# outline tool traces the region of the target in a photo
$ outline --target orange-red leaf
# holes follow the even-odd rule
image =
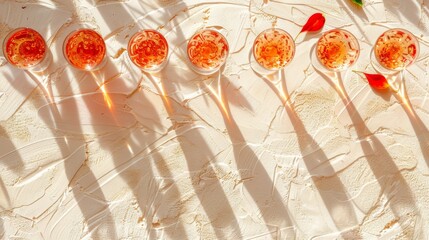
[[[326,19],[325,18],[322,13],[315,13],[308,19],[306,23],[303,27],[300,33],[308,31],[311,32],[318,31],[323,28]]]
[[[387,80],[383,75],[379,74],[375,74],[363,73],[367,79],[370,86],[374,88],[375,89],[381,90],[389,88],[389,84]]]

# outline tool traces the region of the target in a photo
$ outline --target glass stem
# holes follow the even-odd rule
[[[400,96],[405,97],[405,84],[404,73],[405,69],[403,70],[401,70],[399,74],[399,78],[398,82],[399,86],[398,87],[398,92],[402,95]]]
[[[341,95],[342,98],[346,100],[348,99],[348,95],[346,94],[345,89],[343,82],[343,79],[342,72],[335,72],[334,75],[333,81],[338,91]],[[347,105],[350,103],[348,102],[345,104]],[[347,74],[347,71],[346,72]]]
[[[208,85],[205,81],[204,84],[205,88],[208,89],[209,93],[213,96],[215,100],[217,105],[219,106],[222,111],[222,112],[229,121],[230,117],[230,112],[228,106],[227,100],[224,95],[223,92],[223,86],[221,78],[221,73],[219,70],[216,74],[216,79],[209,84]],[[218,86],[212,86],[213,82]]]
[[[410,101],[407,93],[406,92],[406,88],[405,84],[404,73],[405,69],[403,70],[401,70],[399,74],[398,89],[397,88],[396,94],[398,94],[402,102],[402,104],[404,104],[406,108],[413,117],[415,114],[413,109],[412,109]]]
[[[401,90],[403,83],[403,77],[404,73],[402,72],[405,70],[402,70],[398,72],[387,77],[388,82],[390,87],[395,93],[399,93]]]

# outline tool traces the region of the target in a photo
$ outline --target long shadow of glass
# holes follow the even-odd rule
[[[131,80],[123,77],[126,72],[132,72],[131,68],[119,69],[121,65],[124,66],[123,62],[119,64],[111,61],[109,56],[109,60],[106,66],[98,72],[92,73],[89,79],[95,82],[98,87],[95,91],[101,92],[104,97],[105,103],[108,107],[104,113],[104,116],[97,116],[92,110],[88,119],[107,118],[111,118],[113,125],[117,121],[118,113],[114,108],[120,107],[120,104],[116,105],[111,93],[120,92],[125,93],[130,86],[126,86],[124,81]],[[116,168],[120,168],[128,163],[133,162],[136,155],[145,149],[146,145],[147,136],[136,137],[141,129],[134,124],[131,128],[122,132],[118,132],[112,134],[100,135],[96,141],[96,145],[109,152]],[[107,2],[87,0],[93,5],[93,9],[99,16],[101,21],[98,23],[103,25],[103,29],[109,31],[105,39],[115,39],[115,35],[128,25],[133,25],[137,16],[131,16],[131,13],[124,8],[125,3],[121,1],[115,2]],[[145,168],[147,171],[137,174],[128,174],[134,170],[140,169],[138,165],[142,165],[141,161],[137,161],[137,164],[131,164],[117,174],[127,183],[129,189],[132,191],[141,212],[145,215],[147,205],[145,207],[146,199],[152,196],[140,196],[139,191],[147,184],[142,184],[138,181],[143,175],[150,174],[149,179],[154,178],[150,167]],[[121,56],[124,48],[120,48],[111,56],[116,60]],[[97,125],[94,125],[94,132],[104,132],[102,126],[97,129]],[[132,144],[131,136],[135,139],[140,139],[140,144]],[[96,185],[96,189],[100,189],[99,193],[94,193],[104,199],[100,187]],[[91,105],[91,99],[85,99],[86,105],[89,109]],[[118,151],[118,146],[123,146],[123,149],[129,149],[126,151]],[[122,235],[114,232],[110,237],[117,237]],[[128,84],[136,83],[136,79],[132,79]],[[106,218],[105,221],[114,221],[110,218]],[[92,180],[97,183],[97,178]],[[118,46],[114,42],[112,46]],[[81,88],[81,92],[87,89]],[[131,145],[139,147],[131,148]],[[94,185],[90,187],[94,190]],[[118,126],[121,123],[117,122]],[[150,226],[150,221],[147,225]]]
[[[28,96],[30,92],[26,92],[27,88],[22,88],[22,82],[24,82],[29,78],[33,79],[39,87],[44,97],[44,100],[38,103],[34,102],[36,108],[46,104],[45,106],[49,106],[50,114],[41,116],[42,121],[44,121],[49,126],[49,122],[57,122],[59,115],[58,110],[53,102],[52,94],[51,90],[49,86],[50,73],[54,72],[53,64],[52,62],[48,69],[43,72],[38,72],[24,71],[27,73],[28,77],[21,79],[21,84],[17,86],[14,86],[17,92],[22,92],[23,95]],[[73,161],[68,161],[67,158],[73,155],[77,152],[76,145],[72,144],[75,147],[69,147],[69,142],[76,142],[70,139],[75,139],[74,137],[68,138],[69,137],[65,134],[57,132],[56,129],[52,129],[52,136],[53,134],[57,146],[61,152],[61,156],[63,157],[65,166]],[[69,167],[66,166],[66,172],[69,179],[71,181],[73,176],[68,172]],[[92,208],[93,210],[93,206],[88,206],[88,211]],[[83,212],[84,216],[86,213],[84,210]],[[30,97],[30,101],[34,99]],[[9,81],[13,83],[15,81]],[[33,85],[28,83],[27,85]],[[49,118],[45,118],[46,115]],[[53,153],[54,156],[57,153]]]
[[[164,196],[173,194],[177,202],[180,198],[180,193],[175,183],[171,183],[167,191],[163,186],[173,178],[172,174],[160,151],[163,149],[162,142],[165,136],[164,127],[165,122],[160,119],[158,111],[154,106],[154,95],[139,88],[127,96],[127,105],[137,120],[137,123],[128,129],[124,129],[124,133],[102,136],[97,142],[101,148],[110,152],[110,156],[116,166],[117,174],[122,177],[132,191],[142,214],[139,218],[140,223],[144,218],[147,223],[147,235],[151,238],[160,238],[157,234],[161,228],[166,235],[171,237],[177,234],[184,234],[185,232],[182,222],[171,222],[170,217],[164,218],[155,215],[159,212],[169,212],[169,205],[159,205]],[[152,170],[155,166],[161,176],[155,176]],[[114,91],[114,89],[107,86],[106,91]],[[115,83],[115,88],[119,85]]]
[[[135,24],[136,19],[142,16],[131,16],[131,11],[125,10],[123,2],[97,2],[91,1],[101,17],[104,25],[111,30],[107,38],[114,37],[114,34],[119,32],[125,28],[127,23],[131,26]],[[139,134],[139,129],[133,127],[134,133],[128,133],[133,134],[133,138],[139,139],[139,143],[138,146],[130,150],[134,153],[123,153],[124,155],[113,154],[117,148],[111,142],[106,139],[110,138],[101,136],[101,147],[110,152],[116,166],[119,167],[124,163],[124,158],[129,154],[133,155],[135,152],[139,152],[146,147],[150,142],[146,136],[140,138],[135,136]],[[95,76],[99,74],[95,74],[94,77],[97,83],[102,91],[104,96],[109,99],[110,92],[115,92],[127,89],[123,85],[123,80],[120,76],[113,79],[104,79],[106,76]],[[130,180],[130,176],[126,176],[127,171],[121,171],[121,175],[128,185],[133,191],[140,209],[144,215],[147,213],[151,203],[147,199],[155,196],[143,196],[141,199],[140,188],[136,187],[136,183],[134,180]],[[110,116],[110,118],[115,119],[114,113],[107,111],[105,114]],[[149,227],[151,226],[152,216],[145,216],[148,220]],[[110,73],[112,69],[118,70],[115,65],[110,64],[109,69]],[[113,58],[117,58],[122,54],[121,49],[118,52]],[[94,114],[90,118],[96,119],[100,117]],[[152,180],[153,174],[149,171],[144,172],[150,175]],[[126,142],[125,144],[129,147],[132,142]],[[132,72],[131,68],[127,68],[126,71]],[[81,91],[86,91],[82,87]],[[91,103],[87,102],[88,107]],[[85,97],[89,102],[91,100]],[[113,103],[106,102],[109,105]],[[130,168],[138,168],[134,166]],[[151,169],[150,167],[144,169]],[[93,185],[91,188],[94,189]]]
[[[187,163],[188,169],[191,175],[191,179],[194,190],[213,228],[216,237],[220,239],[224,239],[241,237],[241,232],[236,219],[220,182],[217,176],[202,181],[197,179],[208,172],[214,171],[215,167],[212,161],[216,158],[208,144],[206,138],[201,134],[198,126],[194,124],[192,119],[183,119],[183,116],[192,116],[191,111],[174,100],[171,96],[177,92],[174,87],[164,83],[166,78],[163,72],[161,72],[159,82],[149,74],[145,77],[150,80],[155,88],[156,92],[160,96],[172,125],[169,131],[174,131],[175,138],[177,139]],[[186,39],[185,35],[181,27],[182,21],[188,21],[188,6],[181,0],[166,2],[159,3],[166,6],[161,9],[162,17],[169,16],[169,20],[163,23],[158,26],[163,30],[173,52],[176,46],[180,46]],[[178,236],[177,232],[184,231],[184,228],[179,221],[172,230],[177,230],[174,232],[169,229],[165,233],[171,237]],[[159,157],[155,166],[159,169],[166,162],[164,158],[160,156],[159,152],[155,150],[154,155]],[[171,171],[163,167],[164,176],[168,176],[173,177]],[[180,193],[176,185],[174,187],[169,194]],[[227,231],[223,229],[227,227],[232,228],[232,235],[226,235]],[[203,188],[204,183],[209,190]],[[155,21],[152,16],[149,21]]]
[[[278,230],[283,232],[271,232],[271,238],[286,238],[291,239],[296,237],[294,229],[296,226],[290,216],[290,213],[282,197],[264,166],[255,152],[248,144],[230,110],[229,103],[227,96],[229,94],[224,94],[225,90],[224,82],[219,73],[218,80],[218,88],[222,91],[216,92],[211,86],[207,86],[209,95],[217,105],[222,115],[232,144],[234,156],[242,181],[243,186],[248,192],[258,208],[257,210],[267,226],[274,226]],[[275,213],[270,212],[270,210],[275,209]],[[283,237],[282,233],[287,235]]]
[[[75,113],[78,118],[82,107],[86,108],[88,116],[83,117],[89,121],[84,123],[77,118],[76,123],[91,125],[92,130],[100,144],[100,147],[110,152],[114,162],[117,167],[123,163],[127,156],[114,154],[115,145],[102,143],[113,143],[107,139],[112,138],[123,137],[123,133],[120,129],[133,126],[135,122],[133,117],[120,109],[125,107],[126,94],[111,94],[117,89],[125,89],[122,78],[113,76],[113,80],[106,76],[105,69],[109,68],[109,72],[115,72],[115,65],[108,57],[108,61],[105,67],[97,71],[88,73],[84,73],[84,75],[90,75],[88,80],[95,82],[98,87],[90,95],[85,96],[81,99],[83,106],[79,105],[72,101],[64,109],[68,117],[71,113]],[[97,177],[88,164],[84,164],[79,177],[76,181],[76,185],[72,188],[75,195],[81,197],[81,201],[78,202],[81,210],[87,219],[88,228],[87,232],[92,234],[94,238],[101,238],[106,235],[115,240],[120,235],[115,228],[115,222],[109,211],[111,200],[107,200],[102,186],[99,182],[101,177],[100,173],[97,169]],[[86,135],[87,130],[79,127],[77,124],[73,130]],[[129,187],[133,191],[138,191],[135,187],[134,181],[126,181]],[[94,210],[94,203],[90,201],[95,201],[103,209]],[[105,234],[97,234],[99,226]],[[85,93],[87,89],[82,85],[81,92]],[[107,184],[109,180],[103,180],[102,185]],[[80,184],[78,179],[82,179],[85,183]],[[70,171],[69,175],[75,174],[74,171]],[[115,169],[110,169],[106,174],[111,172]],[[130,178],[122,175],[125,180]],[[85,161],[90,161],[91,155]],[[134,192],[134,196],[137,198],[138,194]],[[111,125],[107,128],[103,124]],[[71,123],[75,121],[66,120]],[[110,83],[114,87],[109,87]],[[139,207],[143,210],[143,205]],[[104,214],[99,214],[100,210]],[[90,142],[87,142],[89,148]],[[138,198],[136,202],[140,202]]]
[[[27,99],[33,100],[31,96],[32,91],[27,91],[30,89],[35,89],[35,86],[39,85],[43,92],[45,92],[45,88],[44,82],[47,78],[46,72],[33,73],[28,71],[18,70],[15,69],[17,74],[12,76],[7,76],[11,84],[15,91],[21,94],[26,97],[26,101]],[[38,5],[33,5],[27,8],[33,10],[39,16],[41,15],[46,16],[46,19],[61,19],[61,14],[56,15],[52,9],[41,9],[36,6]],[[17,163],[21,162],[18,152],[11,152],[11,154],[7,154],[14,158],[13,161],[18,160]],[[43,150],[37,149],[32,150],[38,154],[43,154]],[[37,142],[33,142],[28,145],[31,150],[31,147],[37,146]],[[45,94],[46,98],[50,100],[45,102],[51,102],[50,94]],[[67,154],[63,154],[64,159],[71,155],[69,151]],[[47,24],[50,26],[46,29],[52,30],[54,24]],[[32,167],[30,164],[26,166],[30,172]],[[30,156],[32,155],[32,152],[28,152],[28,148],[26,154]],[[34,213],[33,217],[39,216],[39,213]],[[42,172],[43,168],[41,165],[38,170]],[[23,187],[25,187],[32,184],[23,184]],[[31,82],[31,78],[37,83],[35,84]],[[43,163],[43,158],[39,159],[36,159]],[[59,186],[55,183],[51,185],[56,187]],[[52,193],[51,191],[46,191],[48,195]],[[52,199],[47,201],[45,198],[45,202],[51,202]],[[60,146],[66,146],[58,144],[58,147],[61,148]],[[45,187],[50,188],[47,186],[41,186],[41,188]],[[15,81],[15,79],[19,79],[21,81]],[[37,182],[37,178],[32,180],[35,180],[33,181]],[[6,159],[5,162],[11,162]],[[21,22],[22,21],[18,21],[14,24]],[[55,156],[56,152],[51,155]],[[35,191],[34,195],[38,194]],[[45,211],[45,208],[40,210]],[[57,200],[56,198],[52,204]],[[45,141],[44,139],[39,142]],[[15,15],[21,15],[20,13]],[[23,17],[26,14],[22,14]],[[54,136],[58,136],[55,133]],[[26,176],[20,176],[23,177],[28,177]],[[27,16],[27,21],[29,18]],[[45,147],[47,145],[42,145]],[[6,155],[2,157],[7,157]],[[57,18],[53,17],[56,16]]]
[[[295,110],[294,105],[290,98],[284,74],[284,69],[279,75],[281,86],[276,86],[272,80],[264,76],[258,74],[276,94],[284,106],[287,113],[296,132],[298,142],[302,157],[307,169],[310,174],[314,184],[323,202],[329,213],[331,218],[337,229],[341,231],[341,236],[347,238],[347,231],[353,231],[353,228],[357,227],[359,223],[355,212],[355,208],[350,201],[351,198],[346,188],[336,173],[335,169],[331,165],[327,156],[317,142],[307,131],[303,123],[300,119]],[[329,176],[329,190],[324,185],[324,177],[318,177],[316,171],[318,166],[314,164],[324,164],[324,166],[328,171],[334,175]]]
[[[358,140],[360,144],[367,162],[379,184],[382,194],[388,199],[388,203],[392,212],[402,229],[406,229],[410,226],[407,222],[411,216],[407,214],[420,216],[416,209],[414,196],[409,186],[394,161],[392,157],[381,142],[367,127],[365,122],[359,114],[357,109],[346,92],[343,83],[341,75],[338,73],[333,73],[331,77],[317,69],[316,70],[338,93],[350,117],[357,135]],[[390,187],[394,185],[396,189],[401,189],[400,191],[396,191]]]
[[[3,211],[8,209],[11,204],[10,197],[8,193],[7,187],[6,186],[1,177],[0,178],[0,193],[1,193],[3,197],[0,201],[0,210]]]
[[[22,158],[15,146],[11,140],[9,135],[4,127],[0,125],[0,166],[2,166],[0,173],[0,192],[4,197],[0,199],[0,209],[5,210],[11,208],[11,201],[6,185],[2,179],[2,175],[6,173],[11,171],[18,174],[20,173],[24,166],[24,163]],[[4,165],[7,169],[2,169]],[[13,157],[7,157],[11,155]]]
[[[149,78],[153,83],[162,99],[166,110],[172,123],[172,128],[175,132],[185,158],[187,162],[188,169],[191,176],[192,185],[199,200],[209,220],[218,239],[234,239],[241,238],[242,234],[239,225],[218,177],[214,176],[209,179],[204,180],[203,174],[208,171],[214,171],[215,167],[213,163],[216,157],[207,143],[206,140],[200,132],[198,125],[193,123],[195,121],[181,122],[176,120],[176,115],[188,116],[192,116],[192,112],[185,107],[178,108],[180,104],[173,104],[174,100],[170,96],[175,93],[169,91],[173,88],[171,87],[166,87],[166,80],[161,76],[160,83],[156,82],[152,77]],[[231,228],[232,230],[225,231],[226,228]],[[210,192],[205,189],[210,188]]]
[[[103,136],[95,141],[91,149],[95,150],[100,148],[103,149],[102,156],[105,150],[109,155],[106,159],[112,158],[115,169],[111,170],[101,176],[100,181],[105,185],[112,181],[111,194],[117,194],[116,188],[122,188],[121,184],[116,184],[115,177],[120,176],[132,192],[136,200],[130,201],[123,198],[116,199],[116,201],[136,203],[141,213],[138,219],[134,219],[139,223],[146,219],[147,224],[146,235],[142,234],[137,236],[146,236],[150,238],[159,238],[156,233],[150,230],[156,225],[153,221],[153,211],[158,210],[154,204],[155,200],[159,197],[160,188],[159,183],[155,181],[155,177],[152,171],[153,154],[149,147],[151,142],[157,142],[153,134],[144,132],[151,131],[144,128],[137,125],[116,133]],[[135,217],[134,211],[132,211]]]
[[[104,223],[109,223],[108,235],[114,238],[117,236],[116,230],[113,226],[113,220],[110,213],[109,204],[99,184],[97,179],[88,163],[88,154],[85,159],[81,159],[80,163],[69,161],[65,161],[65,172],[69,182],[69,187],[85,220],[87,227],[85,234],[90,234],[95,238],[99,237],[97,228]],[[61,150],[63,156],[67,156],[70,152],[74,151],[67,142],[76,137],[72,136],[76,134],[82,135],[85,134],[85,130],[80,128],[81,121],[79,113],[82,113],[82,103],[77,103],[82,100],[76,100],[73,96],[55,102],[49,103],[49,109],[45,109],[39,115],[46,123],[58,126],[52,130],[60,130],[62,138],[57,139],[58,146],[64,146]],[[90,142],[84,143],[87,149]],[[67,126],[67,123],[73,124]],[[88,96],[85,100],[90,99]],[[73,129],[71,132],[69,128]],[[57,107],[59,105],[63,106]]]
[[[5,233],[3,220],[4,219],[0,218],[0,238],[3,238]],[[1,182],[1,178],[0,180]]]
[[[103,11],[100,11],[101,16],[110,29],[114,33],[118,31],[118,29],[112,29],[117,22],[118,21],[112,19],[110,14],[115,14],[113,15],[121,16],[121,20],[120,24],[122,28],[124,25],[124,18],[126,23],[127,20],[134,20],[135,16],[131,17],[125,9],[123,8],[122,3],[115,4],[113,1],[109,3],[99,5],[103,7]],[[143,199],[139,199],[140,194],[138,189],[135,186],[135,181],[128,181],[130,177],[124,175],[128,171],[124,171],[121,175],[126,181],[131,189],[133,189],[134,193],[140,208],[144,215],[146,214],[151,206],[147,206],[146,203],[150,205],[151,203],[147,201],[147,198],[151,198],[153,196],[143,196]],[[109,93],[110,91],[114,92],[123,87],[119,86],[121,80],[119,76],[119,81],[113,81],[107,80],[102,77],[98,77],[99,82],[105,81],[101,87],[103,87],[105,92],[106,97],[109,97]],[[104,143],[101,147],[111,152],[114,157],[114,161],[117,166],[123,164],[123,156],[119,156],[112,153],[116,148],[106,143],[110,141],[104,141]],[[140,138],[140,148],[134,149],[134,150],[138,151],[146,145],[150,143],[147,138]],[[178,232],[184,232],[182,224],[175,224],[175,230],[182,229]],[[148,222],[152,222],[152,216],[145,216],[148,218]],[[81,88],[81,93],[89,90],[85,89]],[[109,7],[113,7],[114,11],[109,11]],[[112,64],[108,69],[115,68]],[[132,72],[132,70],[127,67],[127,71]],[[71,105],[68,109],[75,109]],[[156,150],[152,150],[153,154],[155,155]],[[167,230],[166,233],[168,235],[170,230]],[[93,118],[98,118],[94,114]],[[130,24],[132,25],[135,23],[133,22]],[[119,83],[119,84],[115,84],[114,82]],[[153,177],[152,173],[149,174]],[[143,109],[146,111],[149,109]],[[145,169],[151,169],[150,167]],[[115,5],[115,7],[112,6]],[[118,9],[115,8],[118,7]],[[114,87],[111,86],[114,85]]]
[[[401,91],[396,92],[393,94],[398,101],[402,103],[401,105],[405,111],[411,123],[415,133],[418,139],[421,150],[424,158],[428,167],[429,167],[429,131],[425,124],[421,119],[413,107],[408,96],[405,85],[406,81],[402,81]]]
[[[82,189],[74,178],[78,171],[85,176],[85,181],[92,183],[93,185],[97,183],[96,178],[90,170],[85,174],[85,159],[80,159],[80,162],[70,161],[74,159],[66,159],[70,156],[78,152],[79,146],[85,144],[83,140],[72,133],[66,131],[62,131],[65,127],[60,125],[65,122],[72,122],[77,125],[80,123],[78,106],[76,102],[69,99],[67,106],[67,108],[59,108],[56,106],[62,102],[60,101],[56,101],[50,93],[51,91],[44,89],[42,96],[45,97],[43,101],[35,102],[35,107],[39,108],[39,115],[42,121],[52,128],[52,135],[55,136],[55,141],[64,159],[65,170],[71,190],[86,221],[88,228],[88,232],[95,231],[96,227],[100,224],[100,219],[106,213],[108,221],[112,222],[109,218],[110,214],[103,212],[109,209],[104,205],[105,208],[101,210],[94,206],[101,204],[100,202],[106,203],[107,201],[103,199],[103,194],[100,190],[89,193],[86,193],[84,189]],[[92,195],[101,195],[101,197],[92,197]],[[38,81],[37,77],[33,76],[34,80]],[[67,119],[62,118],[65,114]],[[41,88],[45,87],[40,84]]]
[[[153,154],[153,158],[158,161],[154,164],[158,171],[158,172],[163,173],[161,177],[166,179],[170,179],[171,183],[170,187],[168,189],[168,194],[164,193],[159,196],[160,199],[167,197],[172,201],[178,201],[173,204],[174,208],[167,211],[172,213],[174,217],[169,219],[169,221],[164,221],[163,225],[165,225],[164,231],[169,238],[172,239],[178,238],[178,236],[186,236],[186,231],[183,225],[182,220],[177,217],[181,214],[183,210],[180,210],[180,202],[177,200],[181,198],[181,193],[178,188],[174,182],[173,178],[173,174],[171,170],[168,166],[168,162],[166,160],[159,152],[155,150],[152,154]],[[161,204],[159,211],[164,211]]]
[[[76,148],[76,141],[87,147],[91,140],[85,141],[83,135],[86,135],[86,129],[81,128],[81,121],[82,107],[86,106],[93,114],[101,112],[94,110],[94,102],[98,101],[101,94],[94,94],[92,99],[89,93],[81,90],[83,94],[64,95],[62,94],[68,86],[66,85],[57,84],[64,68],[53,63],[49,70],[44,73],[39,73],[31,74],[31,77],[37,82],[45,97],[44,101],[35,102],[35,107],[39,108],[39,115],[46,124],[52,127],[52,133],[64,159],[83,149],[84,148]],[[64,160],[66,175],[68,179],[70,189],[84,218],[83,225],[81,229],[85,235],[90,233],[95,239],[102,238],[97,232],[103,231],[105,237],[106,234],[113,239],[117,238],[116,230],[113,223],[109,209],[110,204],[97,181],[97,177],[88,165],[88,156],[77,161]],[[72,21],[67,24],[65,23],[53,36],[49,44],[54,44],[49,48],[56,50],[56,56],[62,56],[61,39],[61,34],[68,30]],[[70,78],[78,77],[82,79],[87,80],[79,74],[69,73]],[[110,225],[100,230],[100,226],[106,223]],[[68,205],[72,209],[75,205]],[[17,91],[23,90],[17,87]],[[107,96],[103,92],[103,97]],[[66,193],[64,197],[68,197]],[[77,227],[73,226],[70,229]]]
[[[77,163],[66,158],[75,154],[79,148],[79,137],[70,135],[66,132],[58,131],[57,130],[62,128],[57,126],[65,120],[62,117],[64,109],[60,110],[57,106],[51,91],[52,90],[46,89],[47,85],[39,83],[47,76],[39,76],[36,74],[29,73],[34,81],[39,81],[38,85],[40,86],[44,100],[38,102],[34,102],[36,108],[39,108],[39,115],[42,121],[48,126],[52,126],[52,135],[55,136],[55,140],[56,144],[59,148],[61,155],[64,159],[64,165],[67,177],[71,186],[75,175],[79,169],[84,168],[83,165],[77,165]],[[74,195],[88,226],[88,231],[93,231],[99,222],[98,218],[91,218],[95,215],[100,214],[94,203],[99,204],[102,199],[92,199],[88,201],[84,201],[84,197],[87,197],[78,186],[70,187]],[[69,101],[67,112],[73,112],[78,113],[77,104],[71,101]],[[79,124],[79,114],[67,114],[68,119],[66,121],[70,121]],[[96,180],[89,170],[87,177],[91,180],[96,182]],[[83,164],[85,159],[81,159],[80,164]],[[85,144],[82,140],[81,145]],[[18,87],[16,90],[21,91]],[[42,114],[40,114],[40,110],[42,110]]]
[[[169,179],[173,178],[172,174],[168,167],[161,168],[160,166],[167,166],[165,160],[162,156],[157,148],[153,148],[152,144],[157,141],[155,130],[158,127],[153,124],[161,122],[153,105],[147,103],[150,103],[144,94],[133,95],[141,89],[137,88],[128,96],[134,95],[140,102],[132,107],[145,106],[137,109],[149,113],[154,113],[150,116],[152,121],[144,121],[140,122],[144,127],[138,126],[132,128],[124,140],[127,147],[130,148],[129,157],[129,162],[133,161],[133,156],[139,155],[143,152],[150,152],[151,158],[147,158],[143,161],[139,161],[134,166],[130,166],[129,170],[121,171],[121,176],[127,183],[129,188],[132,189],[135,196],[142,215],[139,221],[145,219],[148,225],[147,232],[148,236],[155,237],[153,229],[157,230],[161,228],[166,235],[171,237],[175,235],[181,236],[186,233],[181,221],[170,223],[168,219],[153,220],[157,211],[164,212],[164,208],[169,206],[155,206],[163,196],[165,194],[174,194],[180,200],[180,191],[174,182],[168,189],[168,193],[165,193],[161,187],[161,183],[156,182],[157,177],[153,174],[151,165],[155,166],[162,174],[162,178]],[[125,37],[116,40],[125,42],[133,33],[133,28],[136,32],[142,29],[157,25],[161,26],[160,18],[150,16],[163,11],[154,10],[150,12],[144,12],[142,2],[137,2],[126,4],[120,1],[116,2],[97,3],[96,5],[92,0],[94,6],[96,6],[98,11],[104,22],[111,32],[108,36],[110,37],[119,32]],[[120,155],[114,153],[118,146],[105,140],[106,144],[101,144],[101,147],[111,152],[111,155],[117,167],[123,165],[128,155],[124,154]],[[133,169],[145,169],[142,173],[146,177],[141,181],[132,180],[128,174]],[[136,71],[129,66],[130,62],[124,65],[126,71],[134,78],[138,76],[139,80],[134,79],[134,82],[140,83],[142,79],[140,71]],[[126,79],[119,79],[119,84],[106,84],[106,92],[114,92],[122,88],[120,83]],[[161,19],[168,18],[175,19],[167,16],[173,13],[167,12]],[[143,135],[146,131],[155,133]],[[152,189],[155,184],[158,188],[155,190]],[[119,52],[127,47],[123,47],[117,51]],[[145,191],[149,186],[151,189]],[[157,137],[162,139],[162,135]],[[134,112],[134,114],[141,115],[138,113]],[[137,119],[143,120],[138,116]],[[146,180],[150,182],[143,182]]]
[[[182,221],[178,219],[180,213],[182,195],[176,183],[173,179],[176,177],[173,173],[170,165],[176,163],[172,162],[173,156],[167,160],[165,153],[165,139],[171,137],[169,131],[172,126],[168,126],[169,121],[167,116],[161,120],[162,113],[153,106],[163,104],[159,98],[158,94],[150,92],[142,88],[138,90],[132,93],[129,98],[128,104],[137,119],[144,129],[148,134],[144,135],[139,131],[134,131],[133,136],[133,149],[139,149],[136,151],[143,151],[148,154],[144,162],[150,166],[144,167],[145,173],[149,175],[149,182],[141,184],[140,188],[135,190],[136,196],[143,215],[148,224],[148,234],[152,234],[151,229],[162,229],[168,238],[176,238],[187,235]],[[149,186],[153,186],[157,186],[155,192],[149,190],[143,191]],[[156,174],[147,169],[154,169],[158,170]],[[164,197],[171,200],[168,202],[163,201]],[[146,195],[143,193],[151,193]],[[168,213],[166,217],[165,213]]]
[[[83,79],[88,81],[85,76],[91,77],[91,73],[86,73],[75,70],[68,71],[72,67],[57,66],[57,76],[50,78],[45,90],[45,97],[48,99],[47,104],[39,109],[39,115],[46,124],[52,127],[53,135],[59,135],[60,137],[56,139],[58,146],[62,146],[61,150],[62,156],[67,156],[76,150],[68,143],[73,139],[80,138],[85,148],[86,156],[78,161],[64,161],[65,172],[69,183],[69,187],[84,219],[81,237],[90,235],[97,239],[107,235],[113,239],[117,238],[117,234],[113,219],[109,208],[110,204],[103,192],[96,176],[91,168],[88,152],[88,145],[92,142],[84,140],[88,123],[81,120],[87,118],[88,111],[94,114],[99,114],[105,108],[94,109],[102,93],[89,93],[84,90],[77,93],[71,88],[70,82],[65,83],[68,80]],[[62,56],[62,43],[69,26],[64,26],[56,37],[56,50],[58,56]],[[89,85],[84,82],[79,82],[83,85]],[[77,89],[81,88],[80,84]]]
[[[1,145],[0,154],[0,163],[8,168],[7,170],[10,170],[14,172],[20,172],[23,168],[24,167],[24,163],[19,153],[15,153],[16,149],[17,150],[14,144],[11,140],[9,135],[7,129],[0,125],[0,147]],[[8,159],[4,158],[8,155],[10,155],[13,154],[15,158],[11,159]]]
[[[16,151],[14,144],[10,140],[10,138],[5,129],[0,125],[0,144],[2,147],[0,150],[0,164],[5,165],[7,169],[2,169],[1,173],[7,172],[7,171],[11,170],[18,173],[23,166],[23,162],[22,160],[18,154],[18,158],[4,160],[4,156],[12,152]],[[0,209],[5,210],[10,209],[11,205],[10,197],[6,186],[0,175],[0,192],[3,197],[0,200]],[[2,226],[2,222],[0,222],[0,233],[3,233]],[[9,160],[14,160],[12,161]]]

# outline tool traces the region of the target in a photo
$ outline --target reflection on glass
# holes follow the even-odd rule
[[[45,42],[42,36],[36,31],[30,28],[17,28],[9,33],[6,37],[3,43],[3,49],[4,55],[8,62],[14,66],[19,68],[33,70],[42,70],[48,66],[49,62],[49,52]]]
[[[200,74],[207,75],[212,74],[219,70],[220,68],[225,62],[229,52],[229,46],[227,41],[225,37],[219,32],[214,30],[208,29],[203,29],[192,36],[188,43],[187,48],[187,54],[192,66],[193,70]]]
[[[151,72],[157,72],[161,70],[167,64],[168,50],[169,50],[167,42],[163,35],[157,31],[153,30],[143,30],[133,35],[128,44],[128,54],[132,62],[138,67],[144,71]]]
[[[89,71],[95,70],[101,67],[105,61],[106,48],[105,43],[101,35],[95,31],[91,29],[78,29],[67,36],[64,42],[63,47],[63,52],[65,57],[70,64],[77,69]]]
[[[374,47],[374,54],[376,59],[381,66],[389,70],[394,70],[398,71],[403,69],[413,63],[416,59],[418,55],[419,51],[419,46],[417,40],[413,34],[403,29],[392,29],[383,33],[377,40]]]
[[[356,62],[358,58],[360,53],[359,44],[355,36],[351,33],[345,30],[341,29],[334,29],[323,34],[318,41],[316,45],[316,55],[319,62],[322,65],[327,69],[331,71],[341,71],[345,70],[351,66]]]
[[[253,47],[253,55],[257,63],[265,69],[269,71],[277,71],[283,68],[289,64],[293,58],[295,53],[295,45],[293,40],[291,36],[286,32],[280,29],[267,29],[258,35],[254,42]]]

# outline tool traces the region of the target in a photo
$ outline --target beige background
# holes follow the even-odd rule
[[[142,1],[132,0],[48,0],[18,1],[2,0],[0,4],[0,41],[13,28],[27,26],[38,30],[46,39],[54,59],[46,73],[33,73],[15,69],[2,59],[0,70],[0,239],[337,239],[428,239],[429,191],[429,107],[428,48],[429,42],[427,1],[368,0],[362,9],[345,0],[266,1],[250,0],[219,1],[177,0]],[[419,38],[421,50],[418,61],[405,71],[406,90],[410,103],[407,108],[397,93],[373,91],[363,78],[349,70],[342,74],[344,96],[335,86],[333,74],[317,71],[311,65],[310,51],[321,33],[312,33],[298,38],[295,58],[282,75],[266,79],[252,71],[250,52],[254,38],[261,31],[272,26],[283,28],[295,37],[309,16],[316,12],[323,12],[327,20],[324,30],[343,27],[357,36],[361,46],[361,55],[353,70],[373,72],[370,56],[372,46],[379,34],[389,28],[400,27],[410,30]],[[225,34],[232,50],[221,75],[201,77],[190,70],[185,53],[187,39],[201,27],[213,27]],[[81,24],[96,28],[105,38],[108,48],[108,64],[100,72],[86,73],[72,69],[62,56],[61,49],[65,36]],[[169,63],[162,73],[152,76],[143,74],[130,63],[125,50],[129,38],[140,28],[155,28],[165,35],[171,47]],[[284,98],[290,99],[285,107],[281,102]]]

